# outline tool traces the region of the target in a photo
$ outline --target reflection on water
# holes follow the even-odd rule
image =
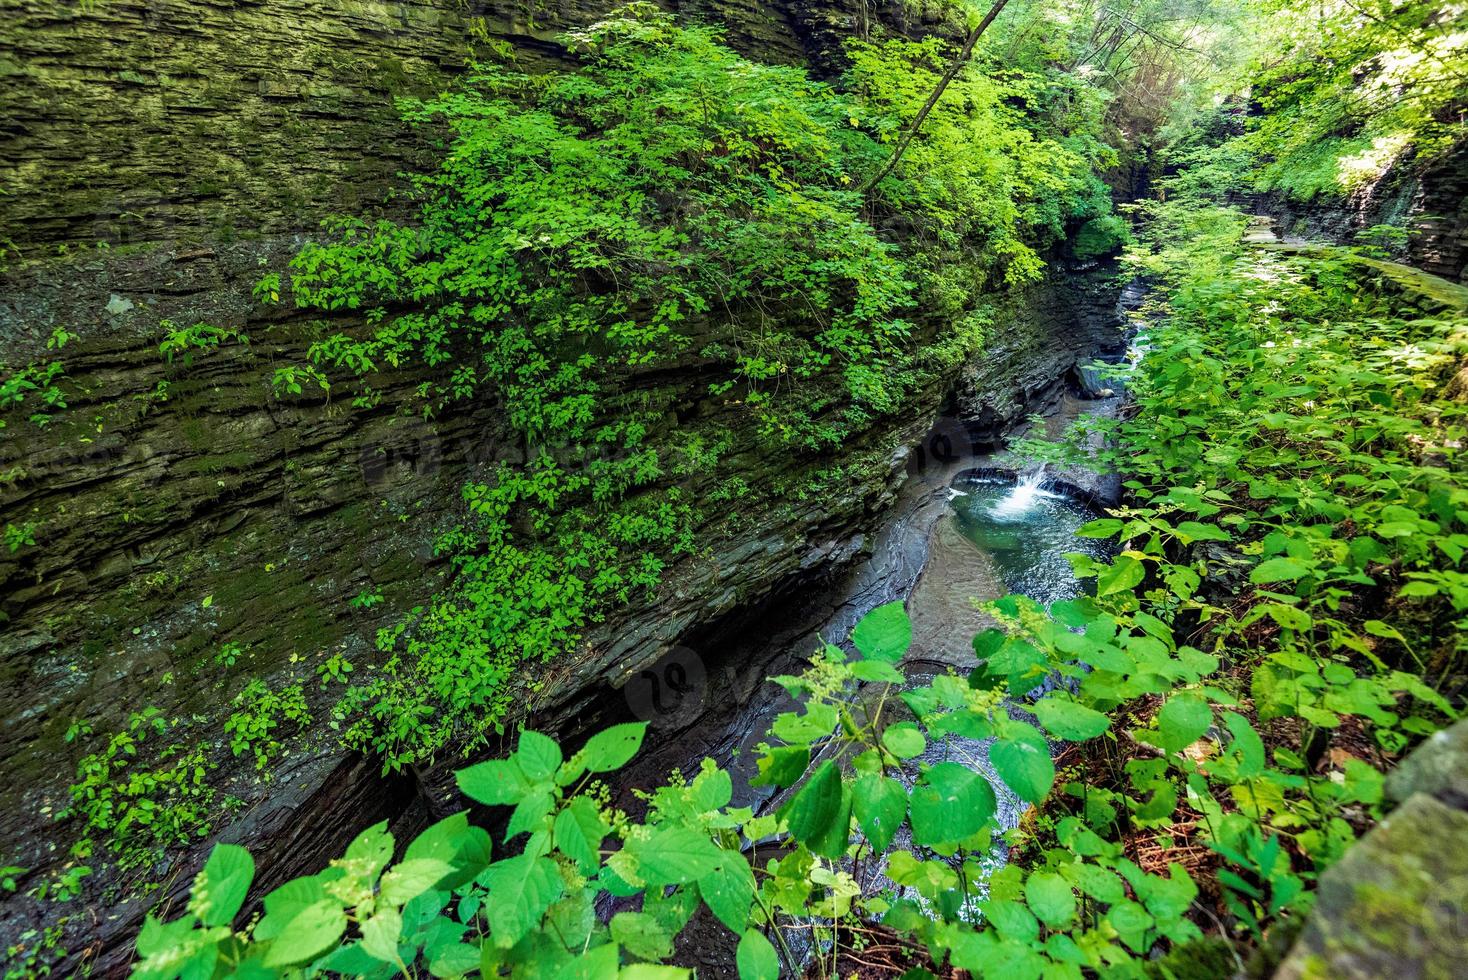
[[[1040,474],[1031,473],[1014,482],[993,478],[972,478],[955,485],[957,492],[953,497],[954,521],[961,534],[989,556],[1005,592],[1024,594],[1045,605],[1074,597],[1093,586],[1090,579],[1083,585],[1073,574],[1065,553],[1082,552],[1097,558],[1107,558],[1105,541],[1075,537],[1076,530],[1096,516],[1088,508],[1042,486]]]

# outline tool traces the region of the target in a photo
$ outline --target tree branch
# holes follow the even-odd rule
[[[913,139],[954,78],[971,57],[977,41],[1007,4],[1010,0],[996,0],[993,6],[967,38],[962,48],[942,76],[932,93],[903,134],[884,166],[862,186],[862,194],[868,194],[895,169]]]

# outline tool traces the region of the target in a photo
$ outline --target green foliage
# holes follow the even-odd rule
[[[4,373],[4,365],[0,363],[0,413],[6,413],[25,402],[26,398],[33,396],[49,409],[67,409],[66,396],[57,383],[66,376],[61,361],[51,361],[44,364],[31,364],[8,375]],[[30,414],[29,419],[35,425],[43,427],[51,421],[51,413],[44,411],[37,411]],[[5,419],[0,419],[0,428],[6,427]]]
[[[1249,88],[1260,111],[1251,114],[1243,144],[1257,159],[1259,185],[1308,200],[1318,195],[1341,196],[1374,182],[1394,163],[1410,156],[1425,166],[1460,144],[1466,132],[1462,110],[1468,100],[1468,41],[1461,29],[1461,11],[1432,0],[1372,0],[1321,4],[1299,0],[1271,0],[1258,6],[1250,28],[1258,39],[1257,55],[1236,84]]]
[[[77,766],[77,781],[71,788],[71,802],[57,819],[78,818],[84,825],[84,837],[74,853],[77,858],[88,857],[94,839],[105,842],[124,871],[154,862],[166,849],[190,843],[208,833],[208,821],[216,795],[205,777],[208,762],[201,746],[188,747],[171,740],[148,756],[150,749],[169,732],[170,726],[156,707],[131,714],[124,729],[111,735],[102,750],[85,756]]]
[[[254,755],[257,771],[264,772],[284,748],[280,731],[302,727],[311,720],[301,681],[293,683],[274,691],[259,678],[251,680],[234,700],[235,711],[225,720],[223,728],[230,741],[231,752],[237,757],[249,753]]]
[[[10,553],[15,553],[23,547],[36,546],[35,533],[38,526],[37,522],[28,521],[18,525],[7,522],[4,529],[4,541]]]
[[[1090,220],[1079,229],[1073,241],[1073,250],[1076,257],[1083,260],[1096,258],[1117,253],[1131,241],[1130,228],[1126,221],[1116,215],[1107,215]]]
[[[525,463],[506,465],[463,491],[472,520],[439,539],[455,570],[453,587],[377,636],[383,667],[359,674],[334,711],[350,746],[373,750],[389,768],[487,743],[526,694],[523,664],[578,655],[585,632],[615,606],[652,595],[667,562],[691,551],[698,517],[671,481],[715,469],[727,439],[666,437],[667,409],[613,395],[634,374],[695,356],[706,362],[711,394],[746,413],[769,451],[829,450],[980,349],[986,315],[972,308],[975,283],[1034,279],[1041,253],[1074,222],[1103,217],[1110,204],[1093,168],[1113,158],[1098,136],[1101,99],[1090,86],[1048,68],[959,79],[874,202],[855,190],[886,158],[889,141],[935,81],[942,58],[937,42],[859,43],[839,91],[794,69],[749,62],[722,45],[711,29],[680,27],[646,4],[570,36],[578,70],[547,77],[482,65],[453,93],[403,107],[408,120],[445,129],[449,143],[439,169],[412,178],[418,216],[409,224],[342,219],[292,260],[290,292],[303,308],[360,311],[365,325],[318,340],[304,365],[276,368],[275,393],[301,395],[308,380],[327,392],[345,374],[359,405],[377,405],[377,375],[411,365],[429,370],[417,408],[425,416],[466,398],[495,397],[525,444]],[[946,327],[939,343],[914,345],[909,318],[916,308]],[[875,216],[920,229],[903,249],[877,235]],[[749,492],[735,479],[713,501]],[[259,289],[278,295],[281,284],[266,278]]]
[[[182,353],[182,364],[188,367],[195,352],[213,350],[230,341],[248,345],[248,337],[239,329],[217,326],[201,322],[185,327],[178,327],[169,320],[163,320],[160,325],[167,333],[159,345],[159,353],[163,355],[168,363],[172,365],[175,355]]]

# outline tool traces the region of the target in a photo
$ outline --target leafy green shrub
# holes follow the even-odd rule
[[[1102,217],[1092,219],[1081,226],[1073,242],[1073,252],[1078,259],[1087,260],[1117,253],[1131,241],[1130,228],[1124,220],[1118,216],[1109,214]]]
[[[224,721],[224,732],[230,739],[230,749],[236,757],[249,753],[254,755],[257,771],[264,771],[284,747],[278,731],[288,727],[300,728],[311,721],[301,682],[292,683],[278,690],[271,690],[260,678],[253,678],[234,700],[235,711]]]
[[[70,789],[72,801],[57,819],[81,819],[85,833],[73,856],[83,859],[89,856],[95,839],[106,843],[124,871],[154,862],[166,849],[187,844],[207,834],[215,793],[206,778],[207,761],[203,748],[170,741],[154,752],[150,763],[146,753],[171,728],[158,709],[150,707],[129,716],[125,729],[111,735],[104,748],[83,758],[77,766],[77,781]]]

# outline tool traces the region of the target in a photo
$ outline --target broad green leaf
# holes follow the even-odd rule
[[[672,937],[667,933],[653,916],[638,912],[620,912],[613,916],[609,925],[612,939],[633,955],[646,960],[662,960],[672,955]]]
[[[527,793],[514,810],[505,831],[506,842],[522,833],[537,833],[546,830],[554,803],[554,795],[550,783],[541,783],[534,789]]]
[[[229,926],[242,906],[254,877],[255,865],[252,857],[245,848],[231,844],[218,844],[213,848],[205,865],[195,878],[189,900],[189,909],[204,926]]]
[[[532,783],[551,780],[563,761],[561,749],[554,739],[534,731],[526,730],[521,733],[515,758],[522,772]]]
[[[762,933],[754,929],[749,929],[743,933],[738,945],[736,955],[736,964],[740,980],[779,980],[780,967],[778,957],[772,944]]]
[[[396,907],[387,906],[379,909],[374,915],[361,925],[362,943],[363,950],[376,959],[386,963],[395,964],[399,962],[398,946],[402,930],[402,918]]]
[[[893,602],[875,608],[864,616],[852,633],[852,642],[859,652],[866,658],[893,663],[900,661],[911,643],[911,622],[901,602]]]
[[[698,891],[704,901],[717,918],[734,933],[742,933],[747,926],[755,889],[755,879],[747,861],[742,855],[731,851],[723,851],[717,868],[698,880]]]
[[[861,776],[856,782],[853,797],[853,808],[859,828],[871,843],[876,853],[885,853],[907,814],[908,796],[905,787],[897,780],[874,773]]]
[[[1224,719],[1232,737],[1228,753],[1237,760],[1237,777],[1246,779],[1260,775],[1264,770],[1266,763],[1265,747],[1261,737],[1247,718],[1234,712],[1225,712]]]
[[[381,878],[380,898],[383,903],[395,906],[401,906],[426,891],[435,890],[438,883],[454,873],[454,867],[447,862],[436,858],[425,858],[402,861],[390,868]]]
[[[1232,540],[1231,535],[1219,526],[1190,520],[1181,522],[1176,526],[1175,531],[1185,544],[1194,541],[1211,541],[1226,542]]]
[[[1278,557],[1263,561],[1250,572],[1250,581],[1255,584],[1265,584],[1283,581],[1292,581],[1300,579],[1311,572],[1309,566],[1293,558],[1285,557]]]
[[[620,957],[619,947],[614,943],[606,943],[594,947],[572,958],[556,980],[606,980],[620,976],[618,968]],[[486,977],[495,975],[485,972]]]
[[[404,862],[427,860],[442,861],[452,869],[432,887],[448,892],[471,880],[491,862],[491,839],[483,828],[469,824],[467,812],[461,811],[435,823],[418,835],[405,849]]]
[[[1207,702],[1197,695],[1187,694],[1175,694],[1164,703],[1157,716],[1157,744],[1168,752],[1177,752],[1194,743],[1206,733],[1212,722],[1212,714]]]
[[[790,711],[778,714],[770,729],[771,734],[791,745],[806,745],[830,735],[841,724],[838,709],[833,705],[821,702],[807,703],[803,712]]]
[[[881,734],[882,744],[899,759],[908,759],[921,755],[926,748],[926,740],[916,725],[911,722],[899,722],[887,727]]]
[[[1055,769],[1048,748],[1042,740],[1034,741],[1026,739],[1001,738],[990,746],[990,760],[999,776],[1014,793],[1027,802],[1039,803],[1048,795],[1055,778]]]
[[[518,803],[533,785],[513,760],[490,760],[456,771],[455,778],[460,791],[477,802],[489,805],[513,805]]]
[[[339,942],[347,927],[347,919],[341,904],[334,899],[323,899],[305,906],[293,909],[275,932],[262,962],[266,967],[283,967],[308,962],[326,952]]]
[[[1124,554],[1117,557],[1112,564],[1099,572],[1097,584],[1097,596],[1105,596],[1129,590],[1140,584],[1146,575],[1143,564],[1129,555]]]
[[[706,834],[684,827],[675,826],[656,831],[647,839],[636,838],[628,842],[626,848],[637,861],[640,876],[653,885],[682,884],[695,881],[713,872],[724,861],[724,853]]]
[[[1106,731],[1110,724],[1109,718],[1100,711],[1051,693],[1033,705],[1034,712],[1041,723],[1052,735],[1073,742],[1077,742],[1096,737]]]
[[[753,786],[772,785],[778,788],[786,788],[795,784],[807,771],[810,760],[809,748],[803,746],[779,746],[768,749],[758,759],[759,775],[750,782]]]
[[[832,762],[826,761],[781,809],[781,815],[786,821],[793,837],[810,848],[813,853],[832,858],[838,857],[846,848],[849,838],[849,825],[852,803],[849,789],[845,786],[839,768]]]
[[[1280,626],[1291,630],[1302,631],[1310,629],[1313,624],[1313,619],[1309,613],[1298,608],[1280,603],[1267,603],[1264,608],[1266,613]]]
[[[590,772],[608,772],[617,770],[627,764],[640,748],[647,726],[645,722],[619,724],[593,736],[578,754]]]
[[[1123,900],[1111,906],[1105,917],[1127,945],[1138,954],[1145,953],[1148,947],[1147,932],[1154,924],[1152,916],[1138,903],[1128,900]]]
[[[623,967],[615,975],[618,980],[693,980],[694,974],[691,970],[679,967],[660,964],[634,963]],[[601,974],[597,977],[611,976],[611,974]]]
[[[1112,518],[1100,518],[1086,523],[1074,532],[1078,537],[1104,539],[1113,537],[1121,533],[1124,526],[1123,520]]]
[[[851,675],[860,681],[902,684],[906,680],[905,676],[890,663],[878,660],[857,660],[850,664]]]
[[[546,858],[522,855],[492,864],[483,874],[482,878],[490,892],[485,908],[495,944],[503,948],[513,947],[540,922],[543,913],[562,895],[564,884],[554,862]]]
[[[452,942],[430,949],[425,949],[429,971],[434,977],[447,978],[463,976],[477,969],[481,962],[481,953],[479,948],[462,942]]]
[[[394,850],[394,837],[387,829],[387,822],[383,821],[360,833],[348,847],[345,856],[345,861],[351,865],[353,871],[370,879],[375,877],[391,861]]]
[[[1039,926],[1034,915],[1022,904],[1016,901],[992,899],[983,903],[981,907],[985,915],[1002,937],[1028,944],[1038,938]]]
[[[1066,875],[1072,879],[1077,887],[1088,896],[1105,904],[1112,904],[1125,898],[1125,887],[1123,881],[1113,872],[1096,864],[1080,863],[1066,866],[1062,869]]]
[[[577,797],[556,816],[553,835],[555,846],[574,861],[583,874],[592,874],[600,862],[599,849],[602,841],[610,829],[601,816],[594,802],[586,797]]]
[[[553,936],[570,951],[578,953],[585,949],[597,925],[595,906],[595,896],[599,892],[594,888],[588,887],[574,890],[550,906],[546,914],[546,932]]]
[[[956,763],[944,762],[933,766],[924,773],[910,795],[910,817],[914,842],[924,846],[935,846],[962,842],[981,830],[994,816],[997,806],[993,791],[983,776]]]
[[[1076,911],[1076,902],[1070,884],[1059,875],[1052,872],[1040,871],[1030,875],[1025,885],[1025,895],[1030,910],[1045,924],[1053,928],[1064,926],[1072,920]]]

